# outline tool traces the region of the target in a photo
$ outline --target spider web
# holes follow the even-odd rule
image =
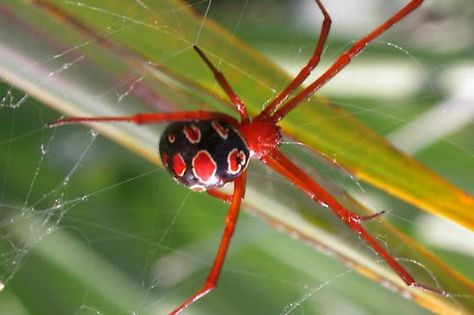
[[[0,88],[0,236],[0,281],[4,287],[0,297],[0,308],[9,314],[161,314],[170,309],[201,285],[210,266],[221,232],[226,206],[202,194],[195,194],[175,184],[163,170],[114,144],[82,125],[48,130],[44,124],[59,117],[35,98],[17,89],[11,80],[5,79]],[[402,25],[393,32],[393,41],[387,37],[379,41],[346,71],[341,72],[323,91],[334,102],[365,122],[400,148],[414,155],[464,189],[471,189],[474,170],[472,134],[474,65],[468,12],[451,25],[446,21],[466,0],[451,4],[426,4],[427,13]],[[253,217],[243,214],[217,291],[190,310],[190,314],[276,314],[332,314],[349,313],[353,314],[400,313],[421,314],[425,311],[355,274],[352,269],[272,229]],[[268,3],[190,1],[188,5],[203,13],[202,23],[213,17],[236,36],[243,38],[294,74],[311,53],[320,19],[312,1]],[[473,275],[466,266],[474,253],[472,237],[454,228],[450,230],[437,219],[427,216],[362,184],[345,172],[329,166],[305,150],[291,154],[317,177],[344,188],[374,209],[390,209],[388,217],[444,253],[466,262],[457,264],[461,272]],[[92,107],[99,102],[122,106],[132,113],[137,103],[132,93],[146,82],[148,74],[139,70],[130,71],[112,85],[104,85],[101,75],[85,64],[85,50],[97,50],[96,57],[101,58],[96,39],[73,38],[57,50],[44,50],[33,59],[25,60],[20,71],[28,74],[40,70],[53,79],[84,72],[92,74],[91,82],[79,81],[92,92],[88,96]],[[321,70],[355,39],[399,7],[399,3],[388,7],[380,1],[363,0],[354,2],[334,1],[328,5],[334,25]],[[112,22],[101,35],[107,40],[135,25],[148,23],[148,16],[175,15],[175,10],[159,12],[146,0],[129,1],[142,9],[138,16],[129,16],[123,9],[109,10],[96,3],[64,0],[64,4],[100,13]],[[261,187],[278,202],[302,197],[289,185],[263,168],[250,169],[251,185]],[[32,36],[17,38],[23,50],[42,47],[39,43],[58,31],[46,23]],[[173,32],[178,39],[200,43],[202,29],[196,29],[191,39],[157,21],[157,25],[146,25],[160,32]],[[229,38],[228,45],[219,51],[220,62],[232,65],[233,40]],[[2,54],[14,62],[23,55],[7,50],[13,46],[3,45],[3,39],[12,38],[2,34]],[[426,33],[437,32],[440,36],[449,37],[457,30],[450,44],[441,46]],[[362,251],[366,246],[348,232],[341,236]],[[170,50],[164,62],[178,60],[185,52]],[[152,146],[158,142],[156,134],[138,130]],[[161,100],[154,105],[160,110],[177,110],[173,105]],[[282,146],[285,152],[300,146],[289,140]],[[298,206],[319,212],[323,210],[308,202]],[[423,54],[434,50],[434,62],[425,61]],[[74,98],[74,89],[65,89],[61,97]],[[3,17],[11,13],[8,4],[0,6]],[[402,249],[386,244],[395,256]],[[256,82],[260,79],[247,72],[246,76]],[[264,22],[260,12],[266,12],[270,18]],[[409,27],[423,25],[412,33]],[[388,236],[376,234],[382,242]],[[177,95],[185,101],[189,96]]]

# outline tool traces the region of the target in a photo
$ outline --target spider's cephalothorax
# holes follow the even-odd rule
[[[221,187],[226,183],[232,181],[246,169],[249,159],[249,150],[246,143],[234,126],[227,122],[215,120],[174,122],[165,129],[160,140],[159,149],[161,159],[164,165],[177,181],[194,190],[206,190]]]

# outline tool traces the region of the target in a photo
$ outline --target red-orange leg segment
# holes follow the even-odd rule
[[[361,225],[361,216],[353,213],[345,208],[333,197],[325,190],[313,180],[302,170],[282,154],[279,150],[276,150],[269,155],[262,158],[262,161],[302,190],[307,195],[312,199],[320,204],[326,205],[351,229],[355,232],[371,246],[374,250],[407,285],[411,287],[415,287],[426,291],[442,295],[447,295],[444,291],[431,288],[423,284],[416,282],[406,269],[397,262]],[[365,217],[366,219],[372,217]]]
[[[267,117],[271,115],[292,92],[301,85],[302,82],[310,75],[312,70],[319,64],[320,58],[330,30],[331,24],[331,19],[324,6],[319,0],[315,0],[315,1],[323,15],[323,19],[322,26],[314,52],[307,64],[303,67],[295,78],[290,82],[288,86],[279,93],[264,109],[257,117],[257,120],[263,120]]]
[[[241,202],[244,196],[245,189],[246,173],[239,177],[234,182],[234,191],[232,197],[232,201],[225,220],[226,224],[216,256],[210,271],[203,287],[183,302],[183,303],[170,313],[170,315],[178,314],[186,308],[210,292],[216,287],[231,239],[233,235],[238,218]]]
[[[412,0],[395,14],[388,19],[367,35],[359,39],[350,49],[345,52],[334,62],[332,66],[317,79],[302,91],[288,101],[272,115],[271,121],[275,123],[279,121],[293,109],[303,102],[317,91],[329,81],[333,77],[346,66],[350,63],[351,59],[357,55],[371,42],[378,37],[388,29],[397,23],[421,5],[424,0]]]
[[[198,54],[212,72],[216,80],[228,96],[231,101],[239,113],[241,117],[242,123],[245,123],[249,121],[249,119],[245,104],[235,93],[230,85],[224,76],[223,73],[218,70],[212,63],[209,59],[199,47],[195,45],[192,46]]]
[[[209,195],[221,200],[227,203],[231,203],[233,198],[233,196],[229,194],[224,193],[217,189],[211,189],[206,191]]]
[[[238,124],[238,122],[232,117],[222,113],[205,111],[187,111],[183,112],[159,113],[150,113],[138,114],[130,116],[95,117],[74,117],[57,120],[48,124],[48,127],[54,127],[65,124],[83,123],[90,122],[128,122],[138,124],[149,124],[176,121],[199,120],[206,120],[215,119],[227,121],[233,124]]]

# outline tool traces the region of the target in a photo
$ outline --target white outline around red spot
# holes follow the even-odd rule
[[[187,167],[186,163],[185,163],[184,159],[181,154],[178,153],[174,155],[172,159],[173,164],[173,168],[172,168],[174,172],[177,176],[181,177],[185,174]],[[175,160],[177,156],[180,160],[180,161],[184,166],[181,172],[179,174],[175,168]]]
[[[199,143],[201,139],[201,132],[199,128],[195,125],[191,124],[183,127],[183,132],[185,136],[189,142],[195,144],[195,143]]]
[[[201,150],[197,152],[197,154],[193,157],[192,162],[192,169],[193,173],[198,180],[202,183],[205,184],[210,182],[210,181],[215,175],[217,171],[217,165],[210,153],[206,150]],[[212,174],[210,175],[208,180],[206,181],[204,180],[197,174],[195,165],[195,161],[201,153],[206,155],[212,163],[214,167]]]
[[[227,168],[229,172],[230,173],[234,175],[237,174],[242,171],[242,169],[246,166],[247,158],[247,157],[243,151],[239,151],[236,147],[229,152],[229,153],[227,157]],[[237,164],[239,168],[235,171],[231,169],[231,165],[232,165],[231,161],[231,157],[234,152],[237,152],[237,157],[240,157],[241,159],[240,163]]]
[[[219,134],[219,136],[225,140],[227,139],[229,134],[229,130],[221,125],[220,123],[216,121],[212,121],[211,124],[212,128]]]

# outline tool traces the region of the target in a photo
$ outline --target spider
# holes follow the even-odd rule
[[[164,166],[176,180],[194,191],[205,191],[212,196],[231,204],[226,216],[225,227],[213,264],[204,285],[169,314],[177,314],[210,292],[216,287],[239,214],[241,202],[244,197],[247,169],[250,159],[258,159],[297,186],[311,199],[330,208],[344,223],[370,245],[373,249],[403,281],[406,285],[434,293],[445,295],[444,291],[434,289],[416,281],[362,226],[362,222],[379,216],[382,212],[367,216],[358,215],[345,208],[331,195],[294,163],[282,154],[278,149],[282,136],[280,128],[277,123],[300,104],[310,97],[341,70],[372,41],[420,6],[424,0],[411,0],[405,6],[376,28],[358,40],[346,51],[320,76],[300,92],[294,93],[318,64],[331,26],[331,18],[320,0],[314,0],[323,16],[322,27],[313,53],[308,62],[285,88],[265,106],[259,114],[251,119],[248,114],[244,102],[238,97],[225,77],[212,63],[199,47],[193,46],[198,55],[210,70],[240,116],[240,121],[231,116],[219,112],[203,111],[187,111],[167,113],[147,113],[117,117],[75,117],[62,119],[52,122],[48,126],[55,126],[72,123],[95,122],[128,122],[138,124],[144,124],[170,122],[160,138],[159,153]],[[233,181],[233,193],[228,195],[219,191],[219,188]]]

